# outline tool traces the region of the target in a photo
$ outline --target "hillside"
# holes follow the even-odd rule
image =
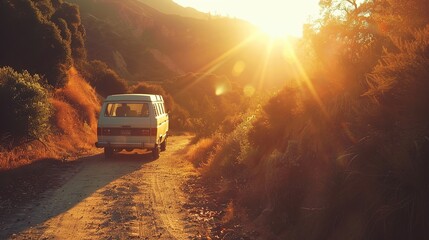
[[[115,1],[111,0],[69,0],[79,5],[83,24],[86,30],[86,43],[89,59],[99,59],[105,62],[124,78],[131,82],[150,81],[158,81],[167,79],[190,72],[208,72],[226,76],[232,80],[246,84],[261,85],[260,81],[263,79],[265,83],[273,85],[284,84],[285,79],[290,77],[289,65],[283,55],[283,45],[276,45],[268,46],[269,40],[264,36],[254,34],[257,32],[254,26],[241,20],[225,18],[210,18],[205,20],[162,13],[136,0]],[[242,67],[239,73],[233,71],[237,64]],[[272,55],[268,56],[267,52],[270,47]],[[270,75],[261,75],[268,72]],[[270,65],[266,62],[276,63]]]
[[[170,0],[138,0],[141,2],[163,13],[168,14],[178,15],[180,16],[193,18],[202,19],[207,19],[209,16],[209,14],[200,12],[198,10],[188,7],[183,7],[175,3],[174,1]]]
[[[89,58],[103,60],[119,74],[123,77],[129,79],[162,79],[172,75],[171,71],[160,62],[156,60],[155,56],[149,51],[148,46],[144,44],[146,29],[152,28],[154,23],[153,19],[158,19],[163,15],[154,9],[147,6],[136,1],[87,1],[74,0],[70,1],[79,4],[82,19],[86,32],[86,44]]]

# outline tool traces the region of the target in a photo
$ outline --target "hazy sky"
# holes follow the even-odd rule
[[[318,0],[173,0],[177,3],[183,6],[189,6],[204,12],[209,12],[215,15],[223,15],[233,17],[241,18],[249,21],[260,27],[263,30],[269,33],[277,35],[281,35],[285,34],[297,36],[301,35],[302,26],[308,19],[310,15],[317,15],[319,11]]]

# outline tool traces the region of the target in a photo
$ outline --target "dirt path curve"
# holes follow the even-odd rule
[[[181,190],[181,186],[191,177],[196,174],[190,164],[183,158],[184,150],[190,141],[190,137],[186,136],[170,137],[167,151],[162,153],[158,160],[152,161],[151,154],[122,153],[109,160],[105,160],[102,155],[91,156],[80,160],[79,164],[64,173],[65,182],[57,188],[45,192],[41,198],[27,204],[2,223],[0,231],[0,238],[23,239],[193,239],[197,236],[204,235],[204,230],[197,222],[190,220],[188,211],[184,207],[187,201],[187,195]]]

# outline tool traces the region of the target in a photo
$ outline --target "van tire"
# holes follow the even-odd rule
[[[104,150],[104,154],[106,159],[110,158],[112,157],[114,153],[114,149],[109,147],[105,147]]]
[[[167,143],[167,139],[166,137],[162,143],[161,142],[160,148],[161,152],[166,151]]]
[[[153,159],[158,159],[160,156],[160,150],[159,145],[156,145],[155,148],[152,149],[152,153]]]

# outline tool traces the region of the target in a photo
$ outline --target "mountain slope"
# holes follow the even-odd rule
[[[86,45],[88,49],[89,59],[99,59],[105,62],[123,77],[132,83],[144,81],[163,81],[190,72],[202,72],[225,76],[234,81],[243,85],[251,84],[257,88],[266,85],[277,86],[286,82],[295,72],[285,58],[283,44],[274,44],[264,35],[255,35],[257,29],[249,23],[238,19],[220,18],[197,19],[162,13],[138,0],[69,0],[79,5],[87,36]]]
[[[187,7],[183,7],[175,3],[174,1],[170,0],[138,0],[141,2],[163,13],[168,14],[179,15],[179,16],[195,18],[200,19],[206,19],[210,16],[206,13],[204,13],[200,12],[193,8]]]
[[[83,22],[86,32],[86,43],[89,58],[94,59],[99,59],[104,61],[123,77],[129,80],[159,80],[174,75],[170,70],[157,60],[148,50],[149,46],[143,42],[145,42],[146,29],[152,28],[154,24],[154,19],[160,18],[162,14],[154,9],[137,1],[122,1],[104,0],[100,1],[88,0],[70,0],[79,5]]]

